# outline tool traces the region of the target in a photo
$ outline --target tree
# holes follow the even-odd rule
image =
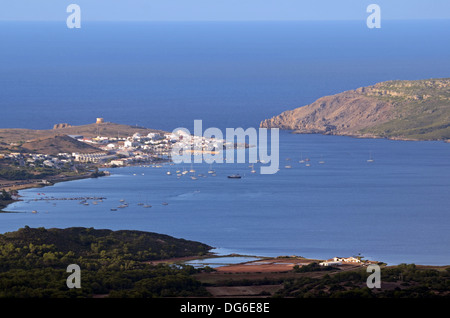
[[[8,201],[13,199],[12,198],[12,197],[10,193],[9,193],[4,189],[3,189],[1,194],[0,195],[0,200]]]

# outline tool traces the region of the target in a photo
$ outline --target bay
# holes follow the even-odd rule
[[[258,127],[260,121],[286,110],[308,104],[323,96],[394,79],[409,80],[448,76],[450,68],[449,20],[422,21],[384,21],[380,30],[367,29],[365,21],[295,22],[210,22],[84,23],[81,30],[68,30],[63,22],[0,22],[0,128],[51,129],[55,123],[88,124],[100,116],[109,121],[171,131],[177,127],[192,129],[194,119],[202,119],[204,128]],[[358,254],[393,264],[408,262],[436,265],[450,264],[449,170],[450,145],[440,142],[413,142],[314,135],[294,135],[283,131],[280,136],[280,171],[274,175],[251,174],[248,164],[213,165],[218,175],[213,177],[208,174],[209,165],[194,165],[196,172],[207,175],[196,180],[166,175],[167,169],[190,169],[190,166],[132,167],[113,169],[110,177],[73,181],[44,188],[19,191],[23,200],[7,208],[20,213],[0,214],[0,232],[13,231],[24,226],[65,227],[80,226],[100,228],[146,230],[204,242],[214,246],[218,252],[268,256],[295,254],[313,258],[325,258]],[[101,202],[80,205],[78,200],[36,200],[45,197],[72,198],[107,197]],[[244,178],[230,181],[226,175],[239,172]],[[298,161],[307,156],[311,159],[309,168]],[[123,199],[130,207],[114,211]],[[366,162],[371,154],[375,162]],[[153,205],[147,209],[138,203]]]
[[[114,229],[130,229],[156,232],[206,243],[216,248],[219,253],[234,253],[261,256],[298,255],[313,258],[330,258],[336,256],[362,255],[369,259],[384,261],[390,264],[409,263],[441,265],[450,263],[449,245],[450,237],[449,193],[450,185],[450,148],[444,142],[416,142],[315,135],[298,135],[282,132],[280,136],[280,171],[272,175],[259,174],[259,164],[255,166],[258,173],[252,173],[248,164],[215,164],[216,177],[207,173],[211,166],[204,164],[193,164],[197,181],[190,178],[191,172],[177,179],[175,170],[192,169],[189,165],[166,165],[162,167],[130,167],[111,169],[112,176],[67,182],[48,187],[21,191],[22,201],[8,206],[9,211],[24,212],[0,215],[0,232],[11,231],[23,226],[66,227],[78,226]],[[32,201],[43,197],[48,198],[93,197],[106,197],[102,202],[88,201],[89,206],[80,205],[79,201],[44,200]],[[109,210],[122,204],[122,199],[130,206],[116,211]],[[241,173],[242,179],[228,179],[227,175]],[[310,158],[308,166],[300,160]],[[139,203],[153,205],[146,209]],[[368,162],[370,155],[374,161]]]

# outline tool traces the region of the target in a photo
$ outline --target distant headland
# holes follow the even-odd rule
[[[407,80],[397,80],[378,83],[372,86],[364,87],[321,98],[309,105],[286,111],[272,118],[264,120],[259,125],[264,128],[277,128],[291,130],[295,133],[306,134],[314,133],[351,136],[365,138],[383,138],[405,140],[437,140],[450,141],[450,78],[411,81]]]

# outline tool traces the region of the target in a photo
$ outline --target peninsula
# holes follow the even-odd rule
[[[260,128],[277,128],[291,130],[295,133],[306,134],[314,133],[336,135],[342,135],[366,138],[382,138],[406,140],[450,140],[450,78],[411,81],[407,80],[397,80],[378,83],[367,87],[362,87],[330,96],[320,98],[311,104],[291,110],[286,111],[275,117],[261,121]]]
[[[19,129],[0,129],[0,211],[8,205],[18,199],[17,190],[33,187],[40,187],[64,181],[102,176],[109,173],[98,169],[104,167],[113,167],[136,163],[160,162],[166,160],[172,143],[171,136],[167,132],[140,127],[104,122],[102,118],[97,118],[97,122],[88,125],[74,126],[67,124],[55,124],[53,129],[43,130]]]
[[[108,171],[100,171],[99,168],[112,168],[140,164],[159,164],[171,161],[171,155],[174,145],[190,153],[209,152],[215,152],[224,149],[229,145],[226,140],[219,141],[214,138],[190,135],[181,130],[170,133],[164,131],[135,126],[104,122],[103,118],[97,118],[96,122],[86,125],[76,126],[66,123],[55,124],[53,129],[43,130],[19,129],[0,129],[0,194],[0,211],[17,198],[17,190],[27,188],[51,185],[57,182],[108,175]],[[247,144],[233,143],[234,147],[247,147]]]

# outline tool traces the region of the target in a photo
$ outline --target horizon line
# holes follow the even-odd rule
[[[284,20],[278,19],[255,19],[243,20],[239,19],[233,20],[143,20],[138,19],[134,20],[120,19],[116,20],[102,19],[85,19],[81,21],[85,22],[122,22],[133,23],[154,22],[175,23],[179,22],[180,23],[192,22],[193,23],[222,23],[245,22],[249,23],[256,22],[345,22],[366,21],[366,18],[354,18],[350,19],[304,19],[292,20],[288,19]],[[446,18],[383,18],[383,21],[445,21],[450,20],[450,17]],[[66,22],[66,19],[61,19],[41,20],[37,19],[35,20],[23,19],[25,20],[17,19],[0,19],[0,22]]]

